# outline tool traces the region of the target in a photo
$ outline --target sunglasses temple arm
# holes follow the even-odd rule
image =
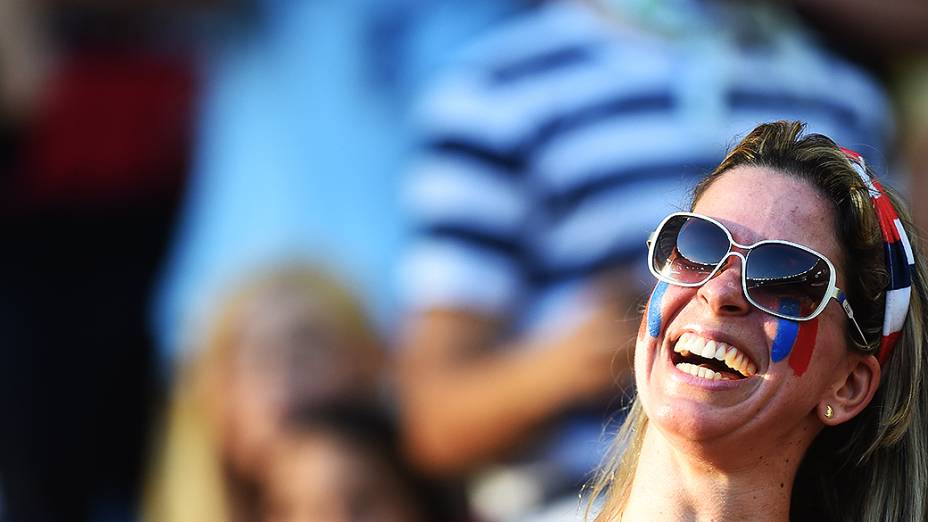
[[[849,319],[854,325],[859,334],[861,339],[866,346],[867,343],[867,339],[855,318],[853,311],[850,305],[847,301],[846,296],[842,290],[836,288],[832,296],[839,302]]]

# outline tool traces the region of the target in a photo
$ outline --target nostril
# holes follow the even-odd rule
[[[742,310],[742,308],[743,307],[732,304],[723,304],[720,308],[721,311],[727,313],[736,313]]]

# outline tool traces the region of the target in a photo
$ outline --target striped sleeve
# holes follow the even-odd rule
[[[529,206],[524,188],[524,160],[517,144],[522,132],[518,115],[496,105],[494,88],[476,71],[463,70],[447,76],[424,101],[420,112],[421,144],[403,193],[413,228],[413,239],[401,266],[401,285],[406,305],[414,309],[444,307],[469,309],[487,313],[505,313],[522,292],[524,229]]]

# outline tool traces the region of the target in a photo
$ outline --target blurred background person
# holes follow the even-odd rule
[[[681,208],[692,181],[720,160],[731,137],[748,132],[757,122],[787,118],[807,121],[811,131],[825,133],[864,153],[873,164],[883,164],[893,124],[884,91],[868,74],[823,47],[790,10],[769,2],[603,0],[548,2],[483,37],[462,53],[421,104],[422,149],[407,188],[414,233],[404,265],[405,292],[409,314],[400,354],[400,387],[408,447],[415,461],[437,476],[471,476],[473,503],[488,520],[521,520],[531,511],[565,497],[575,511],[577,490],[602,453],[604,421],[615,418],[636,327],[630,321],[648,280],[644,266],[646,236],[667,212]]]
[[[424,480],[405,460],[390,416],[380,408],[373,405],[340,401],[327,406],[298,410],[288,419],[282,439],[272,452],[262,490],[262,522],[450,522],[466,520],[462,510],[454,511],[436,482]]]
[[[181,14],[156,3],[74,1],[70,2],[3,0],[0,4],[0,235],[5,239],[0,264],[0,483],[4,521],[127,520],[133,515],[144,455],[147,426],[155,406],[157,385],[153,377],[154,348],[145,319],[150,288],[165,245],[188,164],[190,128],[197,84],[187,45],[171,18]]]
[[[150,478],[144,519],[154,522],[219,521],[251,521],[259,518],[260,484],[264,479],[271,450],[278,440],[288,412],[297,407],[322,407],[330,403],[351,400],[379,403],[387,400],[383,394],[386,358],[379,340],[368,323],[362,305],[350,291],[325,272],[310,266],[292,265],[267,269],[236,285],[213,316],[205,344],[181,359],[156,460]]]
[[[395,261],[405,229],[397,195],[399,182],[413,139],[408,112],[423,83],[461,41],[520,8],[523,0],[329,0],[306,2],[246,1],[236,23],[228,25],[206,55],[203,104],[200,110],[194,168],[175,237],[155,303],[154,320],[166,361],[195,344],[205,311],[211,309],[219,291],[239,274],[273,259],[296,254],[338,267],[359,293],[378,328],[389,336],[395,328]]]

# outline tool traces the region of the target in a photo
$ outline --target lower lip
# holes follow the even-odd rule
[[[730,390],[735,389],[746,384],[757,376],[754,376],[741,379],[708,379],[695,376],[678,369],[672,361],[671,352],[670,348],[665,348],[667,355],[664,359],[666,365],[669,367],[671,379],[684,384],[705,389],[719,391]]]

